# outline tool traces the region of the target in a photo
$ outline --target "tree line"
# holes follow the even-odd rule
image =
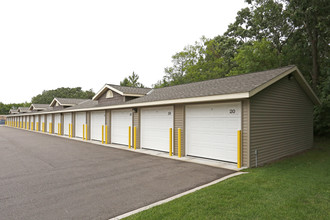
[[[296,65],[310,84],[322,102],[321,106],[316,106],[314,112],[314,130],[317,135],[330,134],[330,71],[329,54],[330,0],[246,0],[249,6],[240,10],[237,14],[235,22],[230,24],[225,33],[210,39],[203,37],[192,45],[188,45],[172,56],[172,65],[165,68],[163,78],[152,86],[156,88],[194,82],[271,69],[289,65]]]
[[[240,10],[237,14],[235,21],[229,25],[225,33],[210,39],[202,37],[192,45],[188,45],[172,56],[172,65],[164,68],[164,76],[152,86],[157,88],[212,79],[270,69],[293,64],[297,66],[310,84],[323,104],[315,107],[314,116],[314,130],[316,134],[321,135],[330,133],[330,79],[329,46],[330,0],[246,0],[249,6]],[[54,97],[89,98],[93,97],[93,90],[81,91],[80,86],[72,90],[69,88],[45,91],[41,94],[31,99],[32,103],[50,103]],[[130,76],[126,77],[119,83],[123,86],[144,87],[139,81],[139,75],[134,73]]]

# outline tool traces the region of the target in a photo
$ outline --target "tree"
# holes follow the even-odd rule
[[[253,42],[250,44],[246,44],[239,49],[236,55],[233,60],[237,65],[228,75],[236,75],[246,73],[261,71],[275,68],[281,66],[281,55],[278,54],[272,43],[264,39],[260,41]]]
[[[37,104],[49,104],[55,97],[64,98],[68,98],[87,99],[91,99],[95,94],[92,90],[92,89],[84,91],[83,91],[81,87],[71,88],[66,87],[68,88],[61,87],[54,90],[45,90],[40,94],[32,98],[31,102]]]
[[[133,75],[124,78],[124,80],[120,82],[120,84],[121,86],[134,87],[144,88],[144,85],[142,83],[138,82],[139,78],[139,76],[138,75],[134,73],[134,70],[132,74]]]
[[[330,121],[328,116],[330,102],[329,98],[330,70],[329,52],[330,48],[329,12],[330,6],[330,1],[326,0],[245,0],[249,3],[249,7],[241,9],[237,14],[235,22],[229,25],[225,33],[212,39],[203,39],[193,45],[188,45],[181,51],[172,56],[172,66],[165,68],[165,74],[162,80],[157,82],[156,87],[168,86],[211,79],[250,72],[260,71],[293,64],[297,66],[321,99],[323,105],[315,107],[315,133],[324,135],[324,131],[329,131]]]
[[[0,115],[5,115],[9,114],[10,109],[18,109],[18,107],[28,107],[32,104],[27,102],[21,103],[17,103],[5,104],[1,102],[0,103]]]
[[[310,72],[311,75],[313,88],[316,89],[319,85],[319,79],[321,74],[320,63],[322,63],[321,59],[329,59],[329,18],[330,2],[327,0],[287,0],[288,4],[288,11],[291,16],[290,17],[294,24],[297,30],[299,30],[302,32],[301,37],[305,39],[309,43],[310,51],[312,59],[312,68]]]

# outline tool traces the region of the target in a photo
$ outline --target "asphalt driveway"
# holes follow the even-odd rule
[[[133,152],[110,148],[83,142],[36,133],[8,127],[0,126],[0,219],[107,219],[136,209],[207,183],[234,172],[229,170],[152,156]]]

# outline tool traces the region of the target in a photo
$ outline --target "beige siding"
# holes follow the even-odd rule
[[[137,108],[137,113],[133,113],[133,128],[136,127],[136,148],[140,148],[140,114],[141,108]],[[134,147],[134,136],[132,142],[132,147]],[[132,134],[134,134],[134,128],[132,131]]]
[[[250,100],[242,100],[242,165],[245,167],[249,167],[249,150],[250,136],[249,131],[250,113]]]
[[[105,115],[106,119],[106,124],[108,128],[107,132],[108,134],[107,133],[108,139],[108,143],[111,143],[111,110],[107,110],[105,111],[106,113],[105,112],[106,117]]]
[[[176,104],[178,105],[174,105],[174,146],[174,150],[173,154],[176,155],[178,155],[178,129],[181,128],[181,155],[184,156],[185,156],[185,105],[183,104]]]
[[[123,104],[125,99],[125,97],[113,91],[112,90],[113,96],[112,98],[106,98],[106,93],[108,92],[106,92],[102,95],[99,97],[98,102],[104,104],[106,103],[110,105],[111,104]]]
[[[72,137],[75,137],[75,126],[76,120],[75,122],[76,118],[75,120],[76,114],[74,111],[72,114]]]
[[[85,139],[90,140],[91,128],[90,130],[91,126],[91,112],[89,111],[90,112],[86,112],[86,118],[87,132],[87,138]]]
[[[273,85],[267,88],[250,99],[250,118],[251,122],[250,127],[250,146],[250,166],[255,166],[256,159],[255,150],[258,150],[258,166],[268,162],[312,147],[313,139],[313,105],[310,100],[300,87],[293,76],[290,81],[287,76]]]

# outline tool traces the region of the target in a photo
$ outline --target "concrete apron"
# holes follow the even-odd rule
[[[87,142],[92,144],[124,150],[151,155],[166,158],[178,160],[183,161],[200,164],[214,167],[228,169],[236,171],[239,171],[247,168],[248,167],[237,168],[237,164],[226,162],[209,159],[188,156],[184,156],[180,158],[177,156],[169,156],[169,153],[163,152],[147,149],[138,149],[134,150],[132,146],[129,150],[128,146],[124,145],[114,144],[102,144],[101,141],[87,140],[88,141],[81,139],[83,138],[68,138],[70,137],[64,135],[50,134],[46,132],[42,132],[33,130],[28,130],[21,128],[16,128],[19,129],[25,130],[27,131],[45,134],[69,139],[83,142]]]

